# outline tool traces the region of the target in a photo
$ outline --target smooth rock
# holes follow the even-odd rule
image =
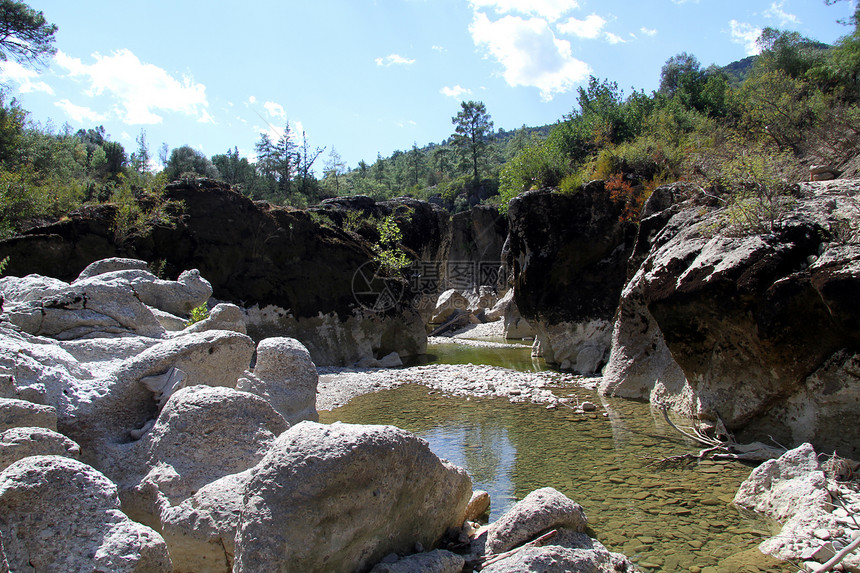
[[[234,568],[235,573],[265,571],[308,571],[349,572],[369,568],[391,552],[410,553],[416,541],[427,547],[434,547],[448,529],[462,524],[471,491],[471,480],[463,470],[440,460],[431,452],[426,442],[407,432],[390,426],[328,425],[302,422],[281,435],[268,454],[254,469],[245,491],[241,521],[236,537],[236,554]]]
[[[228,475],[245,471],[259,462],[268,451],[277,436],[288,428],[286,421],[263,399],[252,394],[222,387],[194,386],[180,390],[171,396],[152,429],[134,448],[133,454],[140,457],[144,474],[139,482],[122,493],[124,506],[130,515],[146,523],[158,524],[162,509],[180,503],[208,484]]]
[[[472,494],[467,506],[465,519],[471,521],[475,521],[489,510],[491,503],[490,494],[483,490],[475,490]]]
[[[379,563],[371,569],[371,573],[461,573],[465,564],[465,559],[460,555],[444,550],[436,550],[426,553],[420,553],[402,558],[392,563]]]
[[[56,408],[27,401],[7,398],[0,398],[0,431],[20,426],[33,427],[41,427],[57,431],[57,413]]]
[[[246,372],[244,376],[237,381],[236,388],[260,396],[266,400],[292,425],[304,420],[318,421],[318,414],[316,410],[316,398],[318,379],[317,371],[308,351],[300,342],[293,338],[266,338],[257,345],[257,362],[252,372]]]

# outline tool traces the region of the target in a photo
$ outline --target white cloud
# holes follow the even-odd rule
[[[249,95],[248,102],[249,104],[253,104],[256,103],[256,97],[252,95],[250,97]]]
[[[615,34],[607,31],[604,35],[607,41],[611,44],[626,43],[626,41],[621,37]]]
[[[458,100],[462,99],[462,96],[467,95],[471,95],[472,91],[470,89],[464,88],[459,85],[456,85],[452,87],[444,86],[440,91],[441,94],[447,97],[451,97]]]
[[[739,22],[733,19],[729,23],[731,29],[730,31],[732,42],[744,45],[747,55],[757,55],[760,51],[757,41],[762,32],[761,28],[757,28],[748,23]]]
[[[569,12],[577,8],[579,3],[575,0],[469,0],[474,9],[491,8],[498,14],[504,14],[513,13],[540,17],[552,22],[556,21]]]
[[[410,65],[416,62],[415,60],[406,58],[397,54],[391,54],[383,58],[381,57],[375,60],[377,66],[389,67],[393,65]]]
[[[54,103],[54,105],[62,109],[68,118],[77,123],[82,124],[90,124],[106,120],[106,115],[97,112],[87,107],[74,104],[67,99],[63,99]]]
[[[540,18],[523,19],[519,17],[508,16],[493,22],[483,13],[476,13],[470,29],[475,44],[481,46],[504,67],[503,77],[510,86],[530,86],[539,88],[543,101],[549,101],[557,94],[566,92],[589,75],[590,69],[587,64],[573,57],[569,41],[557,39],[547,21]]]
[[[155,112],[176,112],[196,117],[205,121],[208,104],[205,85],[194,82],[192,78],[185,76],[179,81],[163,69],[151,64],[141,62],[130,50],[123,49],[105,57],[95,52],[92,56],[96,61],[92,64],[84,64],[80,59],[71,57],[59,51],[54,61],[61,67],[66,69],[71,77],[82,79],[88,86],[85,93],[90,96],[107,96],[114,100],[114,109],[125,123],[133,125],[162,123],[163,117]]]
[[[785,2],[783,0],[779,2],[773,2],[769,8],[763,13],[767,17],[779,21],[781,26],[796,25],[800,23],[799,18],[793,14],[785,12],[783,7]]]
[[[435,45],[431,47],[431,49],[437,52],[442,53],[446,52],[448,50],[443,46]]]
[[[596,14],[591,14],[582,20],[571,18],[565,22],[558,24],[558,31],[564,34],[574,35],[581,38],[593,39],[598,37],[603,27],[606,23],[605,19]]]
[[[656,36],[658,32],[657,29],[650,29],[645,27],[641,27],[640,32],[645,35],[651,37]]]
[[[18,85],[18,90],[20,93],[43,92],[54,96],[54,90],[46,83],[42,81],[35,81],[40,76],[36,71],[29,69],[14,61],[5,61],[0,63],[0,76],[3,82],[10,82]]]
[[[266,110],[269,116],[275,119],[286,119],[286,113],[282,105],[275,102],[268,101],[264,103],[264,107]]]

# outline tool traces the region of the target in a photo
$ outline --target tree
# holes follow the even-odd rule
[[[10,56],[21,64],[33,67],[43,64],[46,57],[54,55],[57,51],[53,44],[55,40],[54,35],[57,30],[56,25],[47,23],[41,11],[37,12],[23,2],[12,0],[0,0],[0,60],[6,61]]]
[[[213,178],[218,178],[219,174],[217,169],[212,163],[204,154],[188,145],[183,146],[172,150],[164,170],[169,179],[173,180],[190,175],[196,175]]]
[[[285,197],[289,197],[291,193],[291,185],[292,179],[298,167],[299,157],[297,146],[293,140],[292,132],[288,121],[286,122],[283,134],[277,142],[275,152],[277,169],[279,176],[279,184],[280,188],[284,193]]]
[[[471,161],[474,188],[478,187],[480,181],[479,172],[479,160],[485,151],[493,129],[493,124],[482,102],[469,101],[461,103],[461,110],[456,116],[452,118],[452,122],[455,126],[455,131],[452,135],[453,142]]]
[[[704,76],[699,61],[695,56],[683,52],[668,59],[661,70],[661,76],[659,92],[671,97],[683,91],[693,95],[698,92],[699,85]]]
[[[139,135],[136,139],[138,146],[137,151],[133,152],[130,158],[131,167],[138,173],[143,174],[149,171],[149,163],[151,156],[146,139],[146,133],[142,128]]]
[[[299,192],[306,197],[310,198],[315,190],[316,182],[312,169],[314,163],[317,159],[324,151],[325,147],[311,149],[306,133],[302,131],[302,145],[299,151],[298,173],[300,177],[299,184],[300,185]]]
[[[252,184],[255,176],[255,170],[246,157],[240,158],[238,148],[234,146],[232,150],[228,149],[225,154],[219,154],[212,157],[212,163],[217,169],[223,181],[231,185],[236,185],[241,186],[243,191]]]
[[[332,147],[327,160],[324,165],[324,178],[327,190],[336,196],[340,196],[341,179],[346,173],[346,165],[343,161],[339,153]]]

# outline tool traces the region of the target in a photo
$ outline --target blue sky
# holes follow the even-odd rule
[[[592,75],[615,81],[624,89],[656,90],[661,67],[669,57],[684,51],[695,55],[703,65],[724,65],[754,53],[757,34],[765,26],[790,29],[829,44],[850,30],[836,21],[854,12],[850,0],[826,7],[823,0],[639,0],[400,0],[226,1],[150,0],[143,2],[88,0],[35,0],[28,3],[60,27],[56,37],[57,56],[36,73],[9,62],[1,67],[3,80],[34,120],[77,129],[104,125],[111,137],[133,152],[137,135],[144,129],[154,156],[164,142],[171,148],[188,144],[210,156],[236,147],[249,157],[262,130],[274,135],[289,121],[294,132],[305,130],[311,145],[336,150],[350,167],[394,152],[443,140],[453,132],[451,121],[462,100],[482,100],[498,129],[554,123],[575,107],[576,89]]]

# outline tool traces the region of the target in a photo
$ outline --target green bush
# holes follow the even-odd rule
[[[203,303],[203,304],[193,309],[192,310],[189,317],[189,320],[185,322],[185,326],[187,327],[206,319],[210,316],[210,312],[207,303]]]

